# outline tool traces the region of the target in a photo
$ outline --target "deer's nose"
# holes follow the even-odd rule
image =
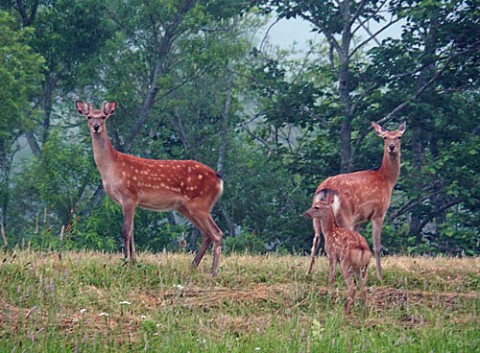
[[[393,144],[389,144],[389,146],[388,146],[390,151],[393,152],[395,149],[395,144],[391,143]]]
[[[98,134],[100,126],[99,124],[94,124],[93,126],[94,132],[97,132]]]

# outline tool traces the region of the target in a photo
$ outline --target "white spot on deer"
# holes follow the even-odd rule
[[[203,177],[203,175],[201,174],[200,175],[199,173],[198,178],[200,181]]]
[[[338,211],[340,209],[341,205],[340,197],[339,196],[335,194],[334,197],[332,205],[332,209],[335,215]]]

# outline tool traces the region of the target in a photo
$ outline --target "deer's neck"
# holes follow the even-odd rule
[[[94,158],[96,164],[103,179],[108,173],[110,168],[114,163],[117,157],[117,151],[113,147],[109,139],[107,131],[105,129],[99,134],[95,133],[91,133]]]
[[[337,227],[333,212],[330,209],[328,216],[323,217],[320,219],[322,231],[325,237],[330,238]]]
[[[383,158],[381,166],[378,171],[385,179],[387,181],[391,184],[392,188],[396,183],[399,177],[400,173],[400,157],[401,157],[400,153],[396,154],[390,154],[387,152],[385,152]]]

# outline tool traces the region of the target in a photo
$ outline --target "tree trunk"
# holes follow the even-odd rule
[[[160,88],[158,83],[159,79],[166,71],[165,64],[165,60],[171,49],[174,41],[178,34],[177,31],[179,26],[186,15],[194,6],[197,0],[187,0],[180,9],[175,19],[167,26],[163,35],[156,47],[157,54],[157,58],[152,72],[148,90],[146,96],[139,109],[139,117],[137,121],[126,139],[123,149],[125,153],[129,152],[133,146],[133,141],[142,126],[144,125],[148,118],[151,109],[154,103]]]
[[[223,122],[222,125],[221,138],[219,152],[217,167],[217,172],[221,175],[223,175],[225,168],[225,162],[227,150],[228,142],[229,118],[231,110],[232,92],[233,77],[233,73],[228,68],[227,79],[227,85],[225,93],[226,94],[223,112],[222,113]]]
[[[219,152],[217,167],[217,171],[222,177],[225,172],[225,163],[227,151],[228,143],[229,119],[231,111],[232,93],[233,77],[233,73],[228,66],[227,79],[227,85],[225,94],[226,94],[223,112],[222,113],[223,121],[222,125],[221,138]],[[228,213],[226,208],[220,203],[220,208],[228,227],[230,236],[235,236],[235,225]]]
[[[343,23],[342,36],[342,42],[339,48],[339,67],[338,78],[340,102],[342,106],[342,114],[343,114],[341,126],[341,151],[340,155],[341,159],[341,173],[351,172],[353,165],[352,156],[351,133],[351,123],[352,119],[351,104],[351,99],[350,95],[352,86],[350,80],[349,66],[350,44],[352,36],[351,29],[350,0],[345,0],[340,5],[340,9]]]
[[[424,153],[425,145],[428,145],[428,137],[425,131],[430,131],[433,127],[426,125],[430,125],[430,118],[427,113],[416,112],[411,118],[412,133],[411,134],[411,140],[413,155],[413,166],[414,170],[420,171],[424,164]],[[417,85],[420,89],[426,86],[434,74],[435,68],[431,57],[435,55],[435,46],[437,39],[437,21],[433,15],[431,24],[427,31],[425,42],[425,47],[423,61],[424,70],[421,73]],[[425,223],[420,212],[411,212],[410,225],[410,232],[419,242],[421,237],[422,228]],[[412,176],[413,182],[413,187],[417,195],[422,195],[425,181],[420,172]],[[428,99],[428,92],[433,90],[431,85],[423,91],[424,99]]]

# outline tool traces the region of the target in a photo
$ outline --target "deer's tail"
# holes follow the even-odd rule
[[[363,269],[367,267],[372,257],[372,253],[367,244],[365,247],[362,243],[360,246],[352,250],[351,255],[351,261],[355,268],[359,269]]]

